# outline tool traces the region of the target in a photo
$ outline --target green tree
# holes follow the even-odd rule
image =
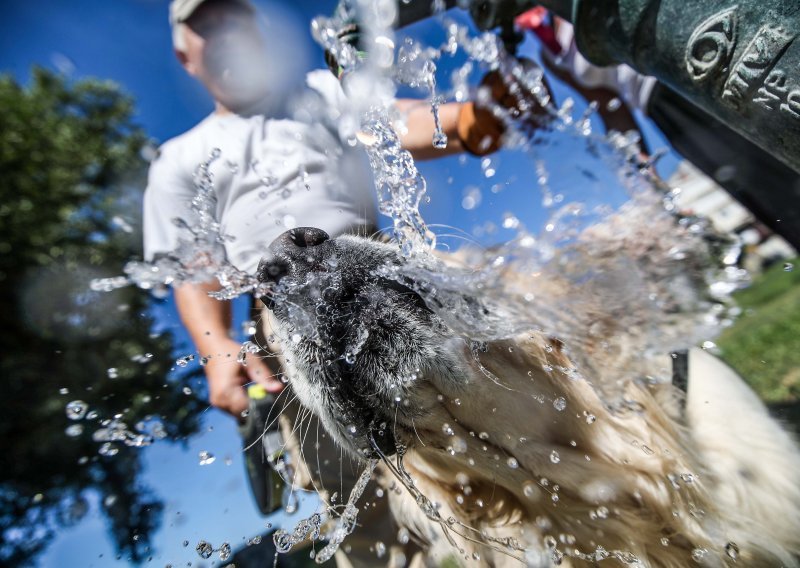
[[[146,162],[141,156],[147,137],[132,123],[133,102],[112,83],[95,80],[71,81],[42,69],[34,69],[29,86],[23,86],[7,75],[0,75],[0,385],[0,441],[0,565],[28,565],[46,546],[53,532],[79,520],[86,512],[92,495],[98,497],[119,552],[137,562],[147,558],[152,531],[159,526],[163,505],[141,481],[140,445],[153,436],[179,441],[197,430],[201,400],[184,394],[181,386],[168,379],[174,343],[169,333],[153,334],[147,294],[131,288],[108,293],[90,291],[91,278],[117,275],[126,261],[140,254],[139,213]],[[65,414],[65,406],[76,398],[86,403],[89,414],[74,421]]]

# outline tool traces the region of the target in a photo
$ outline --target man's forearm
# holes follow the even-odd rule
[[[432,159],[458,153],[464,150],[459,139],[457,129],[458,118],[461,107],[461,103],[447,103],[439,106],[439,115],[442,131],[448,136],[448,142],[446,148],[439,149],[434,147],[432,142],[435,129],[435,125],[430,103],[424,100],[400,99],[395,102],[396,108],[406,115],[406,132],[400,136],[403,147],[410,152],[415,159],[420,160]]]
[[[215,351],[222,343],[229,340],[228,334],[232,320],[230,301],[222,301],[209,297],[207,293],[220,289],[218,282],[197,284],[189,283],[177,287],[174,289],[176,305],[182,321],[190,335],[201,356],[218,355]]]

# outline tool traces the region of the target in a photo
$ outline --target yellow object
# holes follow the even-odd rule
[[[265,398],[268,394],[265,388],[261,384],[255,383],[247,386],[247,393],[250,399],[259,400]]]

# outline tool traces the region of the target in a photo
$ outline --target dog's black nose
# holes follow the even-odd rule
[[[302,227],[289,230],[283,233],[271,243],[265,256],[260,262],[257,274],[259,281],[276,285],[283,277],[290,275],[303,280],[309,271],[319,268],[330,254],[331,248],[329,235],[321,229],[310,227]],[[265,303],[272,304],[265,299]]]
[[[270,249],[281,247],[287,249],[294,247],[303,249],[318,246],[331,239],[325,231],[320,229],[311,227],[301,227],[286,231],[281,235],[270,245]]]

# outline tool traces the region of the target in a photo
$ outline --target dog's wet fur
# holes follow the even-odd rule
[[[444,530],[407,491],[388,491],[394,517],[423,543],[430,566],[449,558],[463,565],[589,566],[607,558],[608,565],[670,566],[796,566],[800,543],[800,455],[793,439],[767,414],[762,404],[735,373],[701,349],[690,352],[688,394],[664,382],[638,381],[625,386],[625,408],[610,410],[590,381],[569,376],[572,365],[561,343],[536,332],[482,345],[476,358],[475,344],[451,331],[414,291],[380,275],[380,268],[403,263],[396,246],[346,234],[333,240],[317,229],[294,229],[275,241],[259,267],[260,280],[275,285],[265,300],[272,309],[272,328],[280,341],[284,366],[296,395],[343,448],[361,458],[393,455],[399,445],[408,449],[403,462],[417,489],[439,507],[439,517],[451,520],[452,530]],[[390,487],[390,474],[381,480]]]

